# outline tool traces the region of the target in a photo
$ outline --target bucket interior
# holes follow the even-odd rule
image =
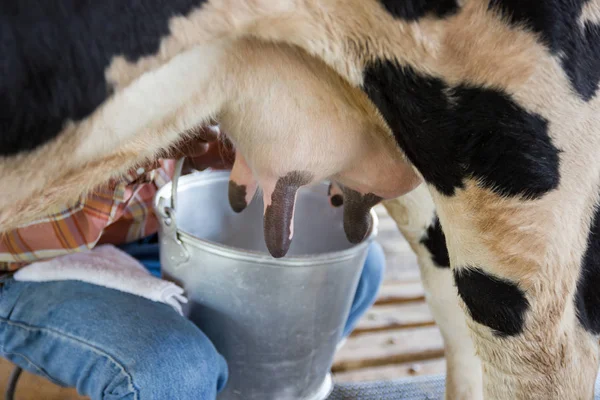
[[[179,185],[176,208],[177,225],[179,230],[201,239],[240,249],[269,254],[264,241],[263,226],[263,204],[262,193],[257,193],[250,205],[239,214],[234,213],[228,202],[228,188],[229,174],[221,172],[201,172],[182,178]],[[291,246],[287,256],[315,255],[346,250],[354,246],[346,238],[343,227],[343,207],[335,208],[330,205],[327,194],[328,186],[323,183],[299,189],[294,218],[294,234]]]

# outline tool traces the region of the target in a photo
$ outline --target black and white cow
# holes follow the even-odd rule
[[[71,198],[178,140],[184,132],[214,116],[225,126],[243,157],[241,171],[249,171],[270,193],[273,238],[266,237],[275,256],[283,254],[290,238],[294,191],[300,185],[329,176],[341,183],[354,211],[349,218],[362,227],[348,236],[359,239],[366,225],[364,209],[380,198],[390,198],[405,192],[418,184],[403,155],[424,180],[438,219],[421,236],[433,263],[449,261],[439,286],[464,312],[465,320],[443,332],[468,332],[482,366],[484,398],[591,399],[599,360],[600,308],[600,265],[599,218],[600,166],[600,0],[258,0],[84,1],[0,0],[0,182],[3,188],[17,188],[0,198],[0,231],[43,212],[45,205]],[[256,61],[244,36],[294,45],[322,61],[303,56],[304,78],[318,80],[327,73],[326,87],[299,85],[286,67],[271,68]],[[346,106],[356,120],[377,128],[378,135],[354,128],[348,149],[339,136],[327,134],[346,116]],[[476,398],[477,382],[468,389],[447,393],[448,398]],[[328,108],[337,116],[323,126],[327,116],[320,112],[330,98],[338,99]],[[401,152],[385,144],[389,128]],[[342,78],[337,83],[324,68],[325,63]],[[319,102],[300,101],[310,94]],[[469,363],[473,356],[456,359]],[[315,133],[303,129],[317,126]]]

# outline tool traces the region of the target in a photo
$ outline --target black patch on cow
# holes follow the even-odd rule
[[[596,209],[588,237],[588,242],[586,251],[584,256],[575,298],[576,309],[580,323],[589,331],[595,334],[600,334],[600,209]]]
[[[364,74],[364,90],[380,111],[391,128],[399,145],[428,182],[444,195],[452,196],[457,188],[462,188],[466,178],[476,178],[481,186],[488,188],[501,195],[537,198],[557,187],[559,183],[559,151],[553,144],[547,132],[548,124],[545,119],[520,107],[509,95],[498,90],[465,85],[450,87],[440,79],[419,74],[410,67],[403,67],[391,61],[381,60],[367,67]]]
[[[206,0],[151,0],[147,1],[129,0],[64,0],[58,1],[36,0],[0,0],[0,156],[6,156],[33,149],[55,138],[68,120],[78,121],[90,115],[111,93],[111,88],[105,78],[105,70],[115,56],[123,55],[128,61],[136,61],[142,57],[156,53],[162,38],[169,34],[168,20],[173,16],[186,15]]]
[[[471,318],[475,321],[492,329],[497,336],[513,336],[522,332],[525,318],[525,314],[529,307],[529,303],[524,293],[515,283],[489,274],[479,268],[463,268],[454,270],[454,280],[460,296],[466,305]]]
[[[455,14],[459,8],[456,0],[379,0],[380,2],[390,14],[397,18],[409,21],[414,21],[426,15],[434,15],[441,18]]]
[[[420,242],[427,248],[431,255],[435,266],[442,268],[449,268],[450,266],[449,256],[447,248],[445,235],[442,229],[439,219],[436,214],[431,224],[427,229],[426,234],[421,238]]]
[[[544,1],[534,0],[490,0],[490,7],[498,10],[513,23],[524,25],[541,36],[541,38],[553,53],[560,56],[564,69],[571,81],[573,87],[585,101],[589,101],[597,93],[600,81],[600,25],[588,22],[581,26],[579,22],[581,17],[583,8],[590,0],[548,0]]]

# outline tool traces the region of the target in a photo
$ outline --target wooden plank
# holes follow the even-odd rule
[[[439,329],[435,327],[431,327],[404,329],[371,333],[348,337],[347,343],[337,352],[332,369],[333,372],[341,372],[355,369],[431,359],[442,357],[444,353],[443,342]]]
[[[423,302],[408,303],[387,305],[379,305],[371,308],[366,313],[358,322],[352,334],[357,335],[373,332],[398,329],[431,326],[436,325],[427,304]]]
[[[405,253],[384,249],[386,257],[386,263],[385,280],[390,281],[411,281],[420,280],[420,273],[416,258],[412,251],[409,253],[405,252]]]
[[[385,281],[381,287],[377,296],[376,305],[405,303],[408,302],[421,302],[425,300],[425,294],[424,289],[420,281],[407,281],[399,282]]]
[[[19,379],[16,392],[15,399],[20,400],[85,400],[89,398],[83,397],[78,395],[75,389],[65,388],[55,385],[41,377],[24,371]],[[14,365],[5,359],[0,358],[0,396],[3,396],[7,387],[9,378],[12,372]]]
[[[396,364],[355,370],[344,372],[335,373],[333,376],[335,383],[352,382],[358,382],[377,381],[392,380],[407,377],[445,374],[446,370],[445,358],[439,358],[437,359],[417,362]]]
[[[401,234],[392,218],[388,214],[384,207],[380,205],[375,208],[379,221],[377,241],[382,245],[386,257],[387,265],[385,276],[385,280],[419,280],[420,278],[418,265],[416,256],[410,247],[408,243]]]

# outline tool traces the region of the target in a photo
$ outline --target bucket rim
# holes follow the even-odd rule
[[[351,259],[361,254],[371,243],[377,237],[379,220],[375,212],[372,208],[370,212],[373,223],[370,234],[362,242],[345,249],[316,254],[303,254],[278,258],[273,258],[270,254],[258,251],[239,248],[197,237],[183,230],[176,226],[174,232],[181,243],[224,257],[237,260],[242,260],[264,265],[286,267],[311,267],[317,265],[330,264]],[[200,184],[204,185],[216,181],[229,180],[230,171],[202,171],[179,177],[178,182],[178,191],[187,187],[192,187]],[[153,201],[153,207],[162,228],[165,224],[164,203],[170,203],[172,182],[169,182],[158,190]],[[309,186],[323,185],[327,182],[321,182]]]

